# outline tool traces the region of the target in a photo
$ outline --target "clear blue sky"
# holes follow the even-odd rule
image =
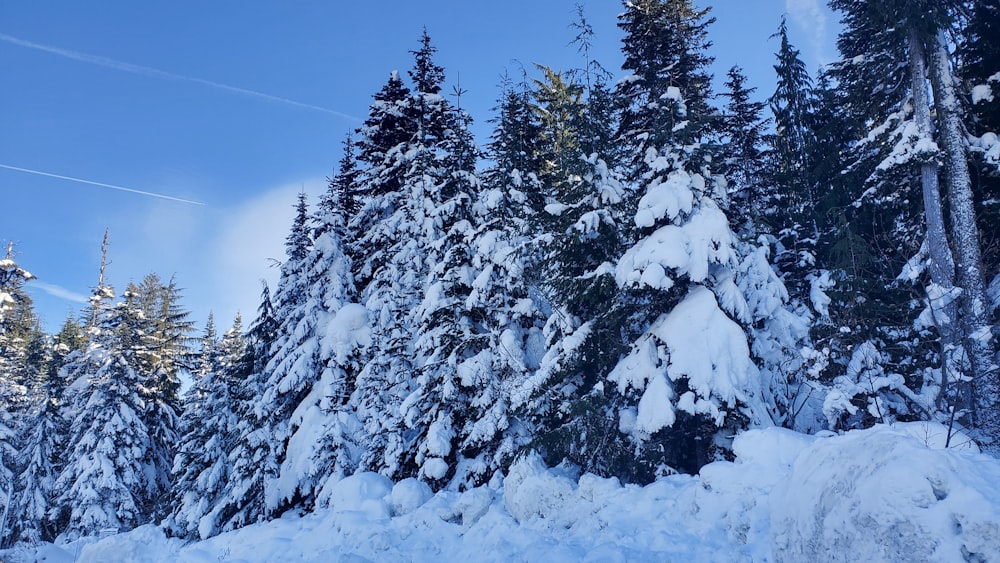
[[[475,117],[480,141],[486,137],[501,74],[538,63],[565,70],[582,64],[570,42],[577,0],[474,2],[451,0],[344,2],[309,0],[292,2],[179,0],[163,2],[53,0],[0,3],[0,72],[5,78],[0,93],[0,242],[15,241],[19,263],[39,278],[28,287],[48,330],[56,330],[68,312],[77,312],[97,279],[101,238],[106,226],[111,232],[109,279],[118,291],[153,270],[166,279],[175,276],[199,326],[212,309],[220,326],[227,326],[237,310],[252,319],[262,278],[276,279],[268,259],[281,259],[295,193],[301,189],[319,195],[340,156],[342,138],[366,115],[368,104],[393,69],[409,70],[422,26],[426,25],[451,86],[459,80],[466,93],[461,102]],[[788,14],[790,35],[812,71],[834,57],[835,18],[819,0],[705,0],[718,21],[711,29],[718,82],[732,64],[744,66],[761,99],[771,94],[775,40],[769,40],[783,14]],[[622,5],[614,0],[583,2],[596,34],[594,56],[620,77],[620,34],[615,25]],[[10,167],[69,177],[192,201],[199,205],[15,170]]]

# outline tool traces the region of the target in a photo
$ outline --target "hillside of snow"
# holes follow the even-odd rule
[[[489,485],[462,492],[446,491],[433,495],[425,484],[412,479],[396,483],[373,473],[358,474],[328,485],[332,508],[309,514],[293,514],[187,545],[150,524],[124,534],[0,552],[2,561],[158,562],[427,561],[775,561],[1000,561],[1000,461],[981,453],[963,438],[953,439],[948,449],[943,449],[946,428],[930,423],[909,423],[819,437],[774,428],[744,432],[734,442],[737,461],[709,463],[698,476],[672,475],[644,487],[618,484],[617,480],[577,474],[570,468],[547,469],[536,456],[518,461],[504,478],[496,477]]]

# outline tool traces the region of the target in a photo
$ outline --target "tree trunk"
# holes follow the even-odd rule
[[[973,420],[987,442],[987,449],[995,453],[1000,452],[1000,414],[998,373],[992,357],[993,353],[988,318],[988,306],[983,273],[983,267],[964,137],[961,120],[961,109],[957,98],[943,29],[932,39],[929,51],[931,56],[930,73],[945,159],[944,170],[950,205],[951,231],[956,260],[957,281],[960,288],[961,327],[970,365],[974,403]]]
[[[940,166],[935,162],[928,162],[921,165],[921,179],[926,228],[926,242],[930,258],[928,269],[932,284],[927,289],[929,306],[940,336],[941,348],[941,392],[937,401],[939,406],[971,411],[972,407],[968,382],[962,382],[960,364],[962,356],[960,333],[956,326],[957,314],[957,302],[955,298],[955,269],[953,256],[947,239],[945,222],[943,214],[939,181]],[[930,102],[927,87],[927,70],[923,47],[915,30],[911,30],[909,37],[909,62],[914,110],[914,117],[921,139],[933,140],[930,111]]]

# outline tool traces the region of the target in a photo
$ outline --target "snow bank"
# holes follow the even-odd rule
[[[865,561],[1000,561],[1000,462],[969,451],[935,450],[931,446],[940,445],[943,428],[936,425],[898,425],[893,428],[882,426],[865,431],[855,431],[836,438],[817,440],[798,456],[787,479],[771,498],[775,561],[857,561],[862,553]],[[916,436],[928,435],[930,446]]]
[[[91,538],[63,545],[0,551],[0,560],[13,563],[21,561],[142,562],[149,561],[208,562],[377,561],[610,561],[1000,561],[1000,462],[968,448],[964,436],[951,441],[964,449],[943,449],[943,426],[915,422],[820,438],[775,428],[744,432],[733,441],[737,462],[716,462],[705,466],[699,476],[672,475],[643,488],[588,474],[578,477],[571,468],[547,469],[534,454],[515,462],[505,480],[463,492],[445,491],[432,496],[425,484],[411,479],[394,484],[379,475],[364,472],[327,486],[331,508],[302,516],[294,514],[188,545],[167,537],[152,525],[100,540]]]

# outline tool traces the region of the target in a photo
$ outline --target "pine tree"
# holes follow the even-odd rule
[[[765,194],[763,156],[763,142],[769,121],[761,116],[765,103],[752,101],[751,97],[756,89],[747,87],[745,75],[739,66],[734,66],[727,72],[726,92],[721,95],[729,99],[725,107],[723,134],[727,141],[719,172],[726,176],[729,183],[728,192],[730,203],[728,211],[735,228],[753,233],[760,229],[771,194]]]
[[[4,410],[7,416],[20,414],[29,407],[28,389],[32,381],[42,367],[37,360],[33,362],[29,356],[29,345],[32,339],[38,332],[38,321],[34,313],[33,303],[24,289],[24,284],[35,277],[14,262],[13,243],[8,243],[5,259],[0,260],[0,409]]]
[[[358,193],[362,202],[359,211],[349,219],[349,229],[357,238],[351,240],[347,250],[352,262],[358,288],[363,289],[371,283],[376,268],[388,260],[387,252],[391,239],[377,226],[388,219],[400,206],[400,192],[406,167],[404,145],[416,135],[416,125],[409,107],[411,100],[410,93],[397,72],[393,70],[387,83],[375,96],[364,125],[359,131],[357,160],[365,166],[358,176]]]
[[[20,413],[26,409],[28,402],[26,385],[28,376],[27,345],[30,325],[24,325],[33,318],[31,303],[23,289],[23,284],[34,277],[14,261],[13,243],[8,243],[5,259],[0,260],[0,498],[4,507],[0,512],[0,546],[7,545],[9,537],[14,537],[8,523],[9,518],[17,516],[17,502],[14,497],[15,491],[15,476],[18,468],[17,455],[20,444],[17,438],[20,428]]]
[[[189,345],[193,322],[189,319],[190,313],[180,306],[181,292],[174,278],[164,285],[157,274],[148,274],[138,286],[130,287],[126,291],[135,293],[145,320],[143,331],[143,359],[146,365],[144,371],[147,375],[143,394],[146,404],[145,420],[152,439],[149,464],[156,470],[157,504],[154,508],[157,517],[164,517],[166,509],[164,505],[170,486],[170,476],[176,449],[181,402],[179,395],[181,371],[190,372],[194,362],[194,355]]]
[[[692,144],[703,140],[719,126],[716,114],[708,107],[711,96],[711,77],[707,69],[713,60],[706,52],[711,44],[707,37],[707,28],[715,19],[708,16],[710,9],[696,9],[690,0],[637,0],[625,2],[625,10],[619,17],[619,27],[625,34],[622,51],[625,57],[622,69],[631,73],[619,82],[616,93],[623,107],[619,129],[619,140],[629,144],[632,172],[628,177],[635,178],[643,168],[648,149],[658,150],[669,143]]]
[[[467,381],[462,381],[458,367],[472,356],[476,348],[473,344],[485,331],[467,302],[472,289],[473,255],[470,244],[474,235],[473,202],[478,200],[481,187],[476,171],[478,152],[470,133],[471,117],[461,109],[441,104],[447,125],[444,134],[436,145],[441,157],[429,177],[438,185],[430,195],[430,219],[437,228],[428,242],[428,263],[432,265],[427,272],[423,301],[415,309],[414,349],[416,373],[413,389],[401,406],[405,425],[415,433],[414,446],[405,454],[401,466],[417,468],[416,473],[437,485],[443,484],[446,477],[455,477],[463,457],[460,447],[465,437],[462,433],[469,420],[475,418],[472,402],[476,389]],[[423,55],[417,53],[418,69]]]
[[[389,151],[395,156],[392,162],[371,162],[361,181],[373,185],[367,190],[375,195],[366,202],[365,208],[382,210],[379,219],[354,246],[366,249],[352,255],[365,257],[357,278],[361,303],[368,309],[372,326],[372,342],[364,368],[358,376],[353,404],[371,437],[372,447],[363,460],[363,466],[391,475],[412,474],[413,468],[403,466],[403,458],[412,445],[400,407],[412,390],[416,356],[413,349],[416,327],[415,312],[422,299],[422,294],[432,261],[430,256],[447,225],[437,222],[436,212],[449,187],[443,168],[445,135],[452,123],[450,103],[440,94],[443,72],[432,60],[434,50],[425,31],[410,75],[416,88],[401,105],[401,113],[409,118],[413,134]],[[388,191],[380,187],[387,176],[398,179],[390,187],[399,191]],[[379,139],[383,134],[374,129],[365,136]],[[373,105],[373,114],[380,109]]]
[[[205,328],[201,337],[199,338],[200,348],[198,355],[192,374],[195,383],[214,371],[218,366],[219,344],[220,344],[217,331],[215,326],[214,313],[210,311],[208,317]]]
[[[331,479],[338,480],[356,469],[358,464],[357,425],[344,407],[354,387],[354,380],[360,368],[357,357],[359,330],[367,319],[351,303],[355,296],[351,265],[344,248],[345,223],[344,192],[356,190],[354,164],[348,148],[338,174],[331,182],[312,221],[312,240],[293,234],[291,238],[309,246],[302,258],[296,262],[291,251],[278,290],[279,295],[292,289],[299,295],[294,313],[277,312],[278,332],[291,336],[279,338],[267,368],[271,373],[264,400],[274,397],[279,406],[271,411],[275,426],[285,424],[286,442],[276,444],[280,466],[278,478],[275,483],[271,510],[292,506],[312,508],[323,485]],[[306,226],[303,212],[292,228],[296,234]],[[298,319],[293,326],[280,326],[289,319]]]
[[[295,429],[295,422],[292,418],[293,413],[309,393],[320,370],[318,342],[315,338],[321,310],[317,310],[318,305],[310,302],[309,293],[312,284],[307,262],[313,249],[311,218],[304,193],[300,193],[296,205],[296,215],[286,241],[286,260],[282,266],[281,275],[274,296],[275,339],[268,353],[269,358],[264,368],[264,385],[261,400],[256,407],[256,415],[261,422],[260,430],[273,442],[270,448],[274,463],[280,465],[285,458],[288,441]],[[265,504],[268,513],[278,513],[296,492],[294,488],[285,491],[278,482],[267,482]]]
[[[991,2],[972,2],[972,14],[965,28],[964,39],[959,46],[957,57],[961,62],[960,73],[973,103],[969,109],[966,123],[971,134],[979,137],[970,148],[971,163],[975,169],[972,175],[985,263],[987,267],[986,280],[992,279],[990,286],[995,312],[1000,308],[1000,247],[997,243],[1000,238],[1000,155],[996,152],[997,143],[991,135],[1000,132],[1000,38],[1000,8]]]
[[[706,105],[710,97],[706,28],[711,22],[707,10],[695,10],[689,1],[628,2],[620,24],[624,32],[625,69],[634,73],[620,83],[619,93],[628,104],[623,114],[620,136],[633,161],[629,176],[636,186],[627,192],[626,203],[632,218],[625,250],[616,264],[616,282],[624,291],[622,333],[630,349],[607,376],[622,398],[618,428],[641,444],[627,476],[633,480],[647,480],[662,466],[692,472],[711,459],[713,437],[720,429],[772,422],[758,369],[753,363],[745,329],[738,321],[749,323],[749,296],[740,291],[740,253],[728,219],[716,201],[725,201],[724,185],[710,168],[706,142],[720,131],[716,113]],[[688,335],[701,333],[696,342]]]
[[[180,422],[181,434],[172,470],[171,513],[163,523],[164,528],[172,534],[180,537],[205,539],[219,531],[220,496],[231,475],[230,454],[238,437],[235,433],[239,420],[234,410],[234,392],[243,383],[241,370],[246,352],[241,317],[237,314],[232,326],[217,343],[207,339],[206,344],[214,351],[208,356],[211,362],[200,366],[202,374],[185,396],[184,407]]]
[[[85,353],[64,368],[68,376],[74,379],[75,394],[64,466],[56,482],[55,520],[66,525],[59,531],[69,538],[77,538],[107,529],[128,530],[148,521],[160,491],[157,481],[157,469],[151,462],[152,439],[145,421],[146,403],[141,394],[148,377],[143,371],[145,364],[141,356],[144,351],[143,332],[145,321],[135,293],[126,292],[121,303],[114,306],[102,306],[97,309],[98,318]],[[102,284],[98,287],[102,296],[111,290]]]
[[[1000,369],[995,360],[995,347],[991,341],[988,300],[986,293],[984,265],[973,197],[972,184],[968,161],[968,142],[963,129],[961,104],[959,100],[946,39],[946,23],[942,21],[925,41],[930,60],[929,75],[935,100],[935,109],[939,120],[940,138],[944,159],[944,175],[950,206],[950,226],[954,249],[957,283],[963,290],[959,295],[959,306],[962,316],[960,323],[963,333],[963,341],[969,360],[974,396],[974,423],[984,434],[984,441],[991,452],[1000,452]]]
[[[237,422],[231,429],[235,442],[228,452],[229,476],[211,507],[208,519],[202,518],[198,524],[199,536],[207,537],[266,520],[270,515],[266,503],[266,487],[277,477],[278,469],[273,449],[273,441],[257,410],[264,392],[267,374],[265,368],[270,358],[270,351],[277,338],[278,325],[268,286],[264,284],[257,316],[247,333],[244,353],[233,366],[232,380],[238,382],[231,391],[231,403]]]
[[[623,250],[621,239],[623,184],[602,153],[584,153],[584,144],[595,150],[599,145],[585,142],[589,135],[610,139],[614,123],[604,123],[602,132],[591,110],[606,113],[604,91],[592,90],[599,98],[583,100],[583,87],[563,80],[562,74],[543,68],[545,79],[536,81],[534,112],[541,125],[538,145],[542,161],[550,167],[540,175],[546,205],[533,215],[532,245],[538,249],[529,267],[535,270],[534,286],[543,298],[548,317],[545,329],[548,350],[531,382],[524,384],[513,404],[534,427],[537,445],[546,451],[553,464],[566,457],[591,472],[610,473],[609,462],[621,449],[608,436],[617,436],[613,407],[602,392],[603,378],[623,351],[620,332],[621,314],[618,286],[614,282],[613,264]]]
[[[320,495],[326,484],[335,482],[357,470],[367,439],[348,401],[356,387],[356,379],[361,369],[362,351],[369,341],[367,312],[355,302],[357,296],[345,239],[349,234],[346,227],[353,199],[344,195],[358,190],[358,176],[348,143],[337,175],[332,179],[316,213],[313,251],[307,259],[309,286],[307,314],[316,318],[314,339],[319,350],[318,367],[309,393],[292,414],[298,430],[291,438],[281,478],[289,491],[295,486],[306,507],[326,502]]]
[[[34,544],[40,541],[55,541],[56,531],[50,519],[55,493],[55,482],[59,472],[59,454],[63,449],[67,430],[65,422],[60,413],[57,386],[49,386],[42,395],[25,426],[30,431],[24,440],[19,457],[20,474],[16,481],[17,498],[12,502],[16,516],[10,523],[11,537],[16,541]]]
[[[850,259],[856,273],[840,283],[846,289],[867,294],[854,314],[883,317],[880,323],[864,323],[875,331],[855,331],[856,344],[876,338],[883,351],[881,356],[910,365],[905,386],[914,391],[908,402],[919,411],[912,416],[934,415],[935,404],[948,403],[960,419],[973,411],[971,393],[986,390],[978,407],[988,414],[993,409],[990,348],[978,335],[986,332],[984,281],[966,156],[967,144],[960,132],[961,110],[957,107],[949,59],[940,37],[957,10],[956,2],[858,2],[842,0],[830,4],[844,13],[845,29],[838,42],[844,60],[834,66],[833,74],[853,94],[845,99],[843,111],[859,113],[876,126],[852,149],[856,159],[849,170],[864,191],[855,192],[853,210],[848,207],[840,241],[830,249]],[[899,315],[907,310],[899,285],[891,282],[901,270],[914,281],[925,275],[927,312],[916,320]],[[942,339],[935,366],[926,364],[932,344],[925,329],[933,326]],[[882,269],[876,274],[857,270],[858,249],[867,250],[870,255],[881,254],[882,260],[863,260],[862,267]],[[951,222],[946,227],[938,182],[947,188]],[[908,197],[900,185],[916,186],[919,180],[923,198]],[[927,238],[922,249],[907,244]],[[932,85],[933,103],[927,95],[927,81]],[[936,118],[937,134],[932,129],[931,108]],[[863,286],[876,279],[882,279],[869,289]],[[969,361],[967,369],[959,364],[964,357]],[[949,255],[954,251],[954,269]],[[907,333],[911,326],[917,337]]]

